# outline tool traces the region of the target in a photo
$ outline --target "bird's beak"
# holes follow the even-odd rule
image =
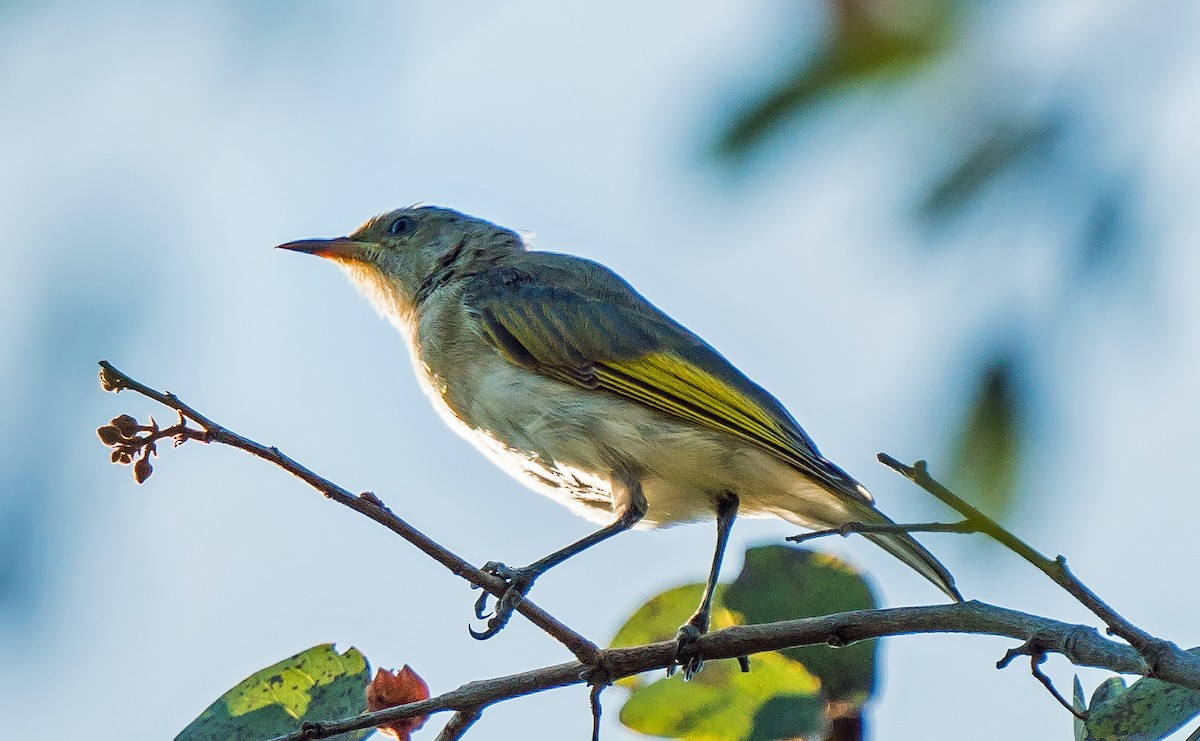
[[[310,239],[294,241],[278,245],[276,249],[285,249],[319,256],[339,261],[358,262],[367,259],[369,249],[375,246],[374,243],[354,240],[348,237],[339,237],[331,239]]]

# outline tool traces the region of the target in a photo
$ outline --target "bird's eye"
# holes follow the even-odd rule
[[[410,216],[400,216],[390,223],[388,229],[388,233],[393,236],[405,236],[415,230],[416,226],[416,219]]]

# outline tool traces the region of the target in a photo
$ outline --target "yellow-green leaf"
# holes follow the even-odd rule
[[[704,584],[691,584],[670,589],[653,597],[640,607],[621,627],[610,643],[611,647],[628,647],[674,639],[680,626],[690,618],[699,604],[704,588]],[[718,584],[715,592],[710,631],[734,625],[734,616],[720,606],[725,585]],[[638,677],[629,677],[618,681],[623,686],[633,686],[639,683]]]
[[[956,489],[974,493],[976,501],[985,511],[1001,517],[1010,510],[1016,498],[1018,477],[1024,454],[1023,405],[1028,401],[1023,398],[1017,365],[1011,354],[1001,354],[980,373],[976,395],[969,409],[952,457],[951,478]]]
[[[819,681],[799,664],[777,653],[771,652],[751,657],[752,671],[743,674],[734,660],[711,661],[689,682],[684,682],[679,674],[636,688],[620,712],[620,720],[626,726],[641,733],[697,741],[735,741],[739,739],[764,738],[763,729],[755,736],[756,716],[773,700],[777,703],[767,720],[773,732],[785,733],[775,738],[797,737],[821,728],[824,703],[819,694]],[[781,714],[778,697],[788,702],[790,717]]]
[[[224,694],[181,732],[174,741],[250,741],[270,738],[299,730],[302,723],[333,720],[358,715],[366,709],[365,688],[369,679],[369,667],[363,654],[353,647],[339,655],[332,644],[321,644],[254,673]],[[364,737],[370,731],[366,730],[335,736],[340,741],[350,741]]]

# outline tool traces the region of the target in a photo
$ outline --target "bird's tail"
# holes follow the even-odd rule
[[[955,584],[954,576],[930,552],[908,533],[898,532],[896,533],[863,533],[863,536],[914,569],[958,603],[964,600]],[[866,502],[855,502],[852,508],[854,516],[859,522],[884,525],[895,524],[891,519]]]

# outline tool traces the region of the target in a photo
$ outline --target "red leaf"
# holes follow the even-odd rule
[[[391,671],[380,668],[366,690],[366,694],[368,710],[372,712],[429,698],[430,694],[428,686],[422,678],[406,664],[400,671]],[[427,720],[427,716],[420,716],[397,721],[389,726],[379,726],[378,730],[401,741],[408,741],[412,732],[421,728]]]

